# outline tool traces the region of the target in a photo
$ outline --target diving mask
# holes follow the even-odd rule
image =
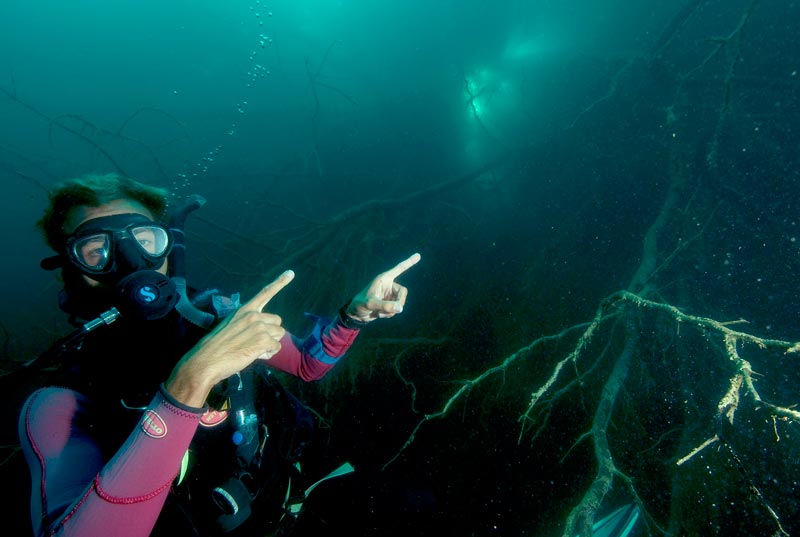
[[[170,229],[149,219],[144,215],[132,213],[106,216],[88,220],[79,226],[66,242],[66,254],[72,265],[88,277],[104,283],[116,283],[128,274],[142,270],[156,270],[162,266],[171,250],[173,241]]]

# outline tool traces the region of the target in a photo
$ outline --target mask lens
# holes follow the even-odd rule
[[[102,233],[83,237],[75,241],[72,250],[75,259],[82,265],[92,270],[101,270],[105,268],[109,261],[110,257],[110,240],[108,234]]]
[[[151,256],[163,256],[169,245],[169,240],[168,235],[165,229],[159,226],[147,225],[143,226],[138,226],[131,228],[131,234],[141,249]]]

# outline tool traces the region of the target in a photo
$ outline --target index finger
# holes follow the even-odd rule
[[[385,272],[384,274],[391,277],[393,279],[395,278],[413,266],[420,261],[421,257],[420,253],[415,253],[405,260],[401,262],[391,269]]]
[[[256,311],[262,311],[270,301],[275,296],[287,285],[293,280],[295,273],[291,270],[287,270],[275,279],[274,281],[267,285],[251,299],[243,305],[241,309]]]

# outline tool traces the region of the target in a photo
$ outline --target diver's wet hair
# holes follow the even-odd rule
[[[161,219],[166,212],[169,192],[165,189],[147,185],[131,178],[114,173],[102,175],[87,175],[66,180],[56,186],[49,195],[49,205],[41,218],[37,223],[37,227],[41,230],[48,245],[56,251],[62,251],[67,237],[64,227],[73,210],[82,206],[97,207],[119,199],[131,200],[139,203],[152,213],[156,219]]]

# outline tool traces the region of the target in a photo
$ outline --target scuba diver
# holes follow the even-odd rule
[[[300,457],[315,428],[310,412],[276,378],[274,369],[310,382],[324,377],[349,349],[362,328],[375,319],[392,317],[402,312],[409,291],[394,280],[420,260],[416,253],[378,276],[331,317],[312,317],[315,326],[304,339],[289,333],[279,316],[264,309],[295,276],[287,270],[246,302],[213,290],[199,292],[188,287],[184,275],[183,219],[205,201],[192,196],[185,205],[168,211],[168,192],[116,174],[69,179],[50,193],[49,206],[38,223],[55,255],[42,261],[42,268],[61,271],[63,285],[58,304],[77,328],[26,367],[42,370],[55,365],[55,379],[26,398],[18,420],[18,435],[31,477],[30,517],[35,535],[126,536],[167,535],[282,535],[302,509],[303,493],[297,490]],[[345,463],[327,477],[346,474],[353,469]]]

